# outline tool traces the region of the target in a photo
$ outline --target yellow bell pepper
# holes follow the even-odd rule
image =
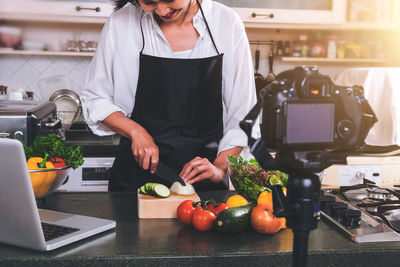
[[[40,198],[45,196],[48,192],[49,189],[53,182],[56,177],[56,171],[49,171],[47,172],[34,172],[30,173],[30,177],[32,184],[34,193],[36,198]],[[49,169],[53,169],[54,167],[53,163],[47,161],[48,155],[46,153],[45,158],[37,157],[33,157],[27,160],[28,169],[30,170]]]

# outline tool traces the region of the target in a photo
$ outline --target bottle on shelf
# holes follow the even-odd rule
[[[291,56],[291,46],[290,41],[285,41],[284,46],[284,56],[288,57]]]
[[[282,41],[278,41],[276,47],[276,56],[280,57],[284,56],[284,46]]]
[[[326,38],[327,45],[326,52],[326,57],[329,58],[333,59],[335,58],[339,58],[338,51],[338,43],[339,37],[336,35],[328,35]]]
[[[317,35],[313,41],[310,46],[309,56],[312,57],[325,57],[326,55],[326,51],[324,42],[322,40],[321,34],[317,34]]]
[[[300,50],[300,56],[303,57],[308,57],[309,51],[308,36],[304,34],[302,34],[299,36]]]

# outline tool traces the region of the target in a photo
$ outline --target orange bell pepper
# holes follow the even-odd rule
[[[47,171],[49,172],[34,172],[30,173],[30,176],[34,193],[36,198],[44,197],[47,193],[51,185],[56,177],[56,172]],[[53,163],[47,161],[48,156],[50,156],[46,153],[45,158],[37,157],[33,157],[27,160],[28,170],[53,169],[54,167]]]

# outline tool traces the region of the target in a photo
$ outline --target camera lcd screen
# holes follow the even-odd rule
[[[286,144],[329,143],[334,142],[334,114],[335,112],[333,103],[286,103],[286,111],[287,115],[286,126]]]

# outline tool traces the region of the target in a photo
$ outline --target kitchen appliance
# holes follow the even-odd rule
[[[347,165],[333,165],[324,170],[322,181],[322,186],[326,187],[335,188],[342,186],[349,186],[361,183],[364,178],[374,182],[377,186],[388,188],[400,183],[400,155],[387,156],[359,155],[350,155],[347,159]]]
[[[35,137],[39,135],[51,132],[59,132],[61,127],[61,120],[57,118],[56,104],[49,102],[35,103],[37,102],[24,101],[20,103],[16,101],[0,101],[0,136],[16,139],[23,141],[26,145],[30,145]]]
[[[353,242],[377,242],[400,241],[400,187],[386,188],[379,187],[371,181],[364,179],[363,183],[350,186],[342,186],[338,189],[334,190],[325,190],[325,192],[320,198],[321,213],[323,218],[330,222],[347,235]]]
[[[114,161],[114,157],[84,157],[84,164],[76,169],[70,171],[69,176],[67,180],[63,185],[59,187],[58,191],[72,192],[93,191],[100,192],[104,191],[108,191],[108,185],[110,177],[111,171],[112,166]]]

